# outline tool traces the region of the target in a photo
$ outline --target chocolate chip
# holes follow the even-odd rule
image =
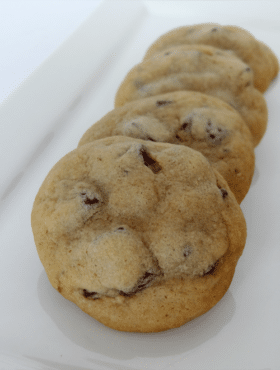
[[[136,292],[132,292],[126,293],[123,291],[119,291],[119,294],[122,296],[126,297],[130,297],[134,295],[135,293],[136,295]]]
[[[192,127],[192,118],[189,118],[182,124],[181,129],[187,132],[190,132]]]
[[[138,281],[137,284],[131,291],[127,293],[123,291],[119,291],[119,294],[126,297],[130,297],[143,290],[147,287],[149,283],[153,281],[158,275],[150,272],[146,272]]]
[[[91,205],[98,203],[99,203],[99,200],[95,198],[91,199],[87,197],[86,197],[84,201],[84,204]]]
[[[158,106],[164,106],[172,103],[172,101],[167,101],[161,100],[163,101],[158,101],[156,102],[156,106],[160,107]]]
[[[83,202],[84,204],[88,205],[92,206],[90,205],[96,204],[100,202],[99,199],[95,198],[94,195],[91,199],[87,194],[88,193],[81,193],[81,198],[82,196]]]
[[[206,126],[207,138],[212,144],[219,145],[221,144],[223,139],[227,136],[227,130],[223,130],[222,128],[218,127],[214,127],[211,121],[209,119]]]
[[[191,133],[192,126],[193,122],[193,117],[186,117],[184,120],[184,121],[179,129],[179,130],[176,135],[176,138],[180,141],[182,142],[187,140],[186,133],[187,135]]]
[[[156,140],[155,140],[149,136],[145,139],[153,142],[156,142]]]
[[[190,246],[186,246],[184,249],[183,253],[184,257],[188,257],[192,252],[192,248]]]
[[[164,56],[170,55],[171,53],[172,52],[168,52],[164,53]]]
[[[217,183],[217,187],[218,187],[222,195],[223,199],[224,199],[228,196],[228,192]]]
[[[126,229],[124,227],[120,227],[115,230],[116,231],[122,231]]]
[[[95,292],[91,292],[87,291],[89,290],[83,289],[83,296],[86,298],[91,298],[96,299],[100,298],[95,296],[99,293]]]
[[[147,151],[143,146],[140,150],[140,155],[142,156],[144,163],[144,165],[148,167],[148,168],[152,170],[152,172],[156,174],[160,171],[161,171],[161,167],[155,160],[151,158]]]
[[[212,275],[216,270],[219,264],[219,260],[218,260],[211,266],[210,267],[207,271],[206,269],[206,271],[202,276]]]
[[[248,67],[244,70],[247,72],[251,71],[251,69],[252,68]]]
[[[220,190],[222,194],[223,199],[225,199],[228,195],[228,193],[225,189],[221,188]]]
[[[215,27],[216,28],[212,28],[210,32],[215,32],[219,29]]]
[[[98,197],[94,194],[90,192],[92,191],[83,191],[85,192],[81,192],[80,195],[82,199],[83,204],[89,209],[91,209],[95,208],[100,204],[102,203],[100,199],[98,199]]]
[[[153,273],[147,272],[146,272],[143,277],[139,280],[137,289],[138,291],[144,289],[147,285],[148,284],[153,280],[154,280],[157,275]]]

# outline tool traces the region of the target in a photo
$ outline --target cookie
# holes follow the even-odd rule
[[[184,146],[152,142],[119,136],[102,139],[82,146],[67,154],[50,171],[39,190],[34,203],[31,220],[37,251],[51,283],[64,297],[74,302],[84,311],[102,323],[117,330],[139,332],[157,332],[177,327],[206,312],[220,300],[230,285],[237,262],[242,253],[246,239],[246,225],[242,211],[223,177],[213,168],[201,153]]]
[[[185,45],[171,48],[170,48],[146,60],[132,68],[123,81],[118,90],[115,99],[115,107],[121,106],[128,102],[147,97],[180,90],[196,91],[217,97],[229,104],[238,111],[248,126],[252,134],[255,146],[259,143],[266,130],[268,116],[266,103],[264,97],[253,85],[253,73],[250,67],[244,63],[230,51],[224,51],[210,46],[202,45]]]
[[[203,44],[213,46],[222,49],[234,51],[237,56],[250,66],[254,73],[254,84],[257,89],[262,92],[266,91],[271,81],[277,76],[279,69],[279,64],[276,56],[268,46],[262,42],[257,40],[251,33],[241,27],[233,26],[224,26],[212,23],[206,23],[176,28],[159,37],[150,47],[145,55],[145,59],[150,58],[152,55],[170,47],[185,44]]]
[[[79,146],[86,144],[95,140],[111,136],[120,135],[156,142],[165,142],[180,145],[185,145],[199,151],[208,159],[211,164],[227,181],[239,204],[243,200],[249,189],[253,177],[255,160],[252,136],[246,124],[236,110],[218,98],[197,92],[179,91],[133,101],[111,111],[88,129],[79,142]]]

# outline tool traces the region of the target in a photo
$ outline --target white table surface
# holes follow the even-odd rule
[[[0,105],[30,74],[37,67],[71,35],[98,6],[103,0],[0,0],[0,90]]]

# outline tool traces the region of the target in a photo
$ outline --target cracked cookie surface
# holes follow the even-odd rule
[[[37,194],[32,211],[32,227],[38,253],[51,283],[64,297],[74,302],[84,311],[106,325],[117,330],[144,332],[162,331],[179,326],[207,311],[221,299],[230,285],[236,264],[244,248],[246,237],[246,226],[242,212],[226,182],[218,172],[213,169],[203,155],[185,146],[151,142],[119,136],[102,139],[82,146],[64,156],[50,171]]]
[[[254,84],[257,89],[262,92],[266,91],[271,81],[277,76],[279,69],[279,64],[276,56],[268,46],[254,37],[250,32],[240,27],[234,26],[225,26],[213,23],[206,23],[176,28],[159,37],[149,48],[145,56],[145,59],[149,58],[154,54],[167,48],[178,45],[191,44],[201,44],[213,46],[221,49],[234,51],[236,55],[251,67],[254,73]]]
[[[80,146],[95,140],[111,136],[121,135],[154,142],[165,142],[180,145],[186,145],[202,153],[216,170],[218,170],[228,183],[238,202],[240,204],[249,190],[253,175],[255,162],[253,141],[250,131],[240,115],[230,106],[224,102],[212,96],[195,92],[180,91],[147,98],[128,103],[111,111],[88,129],[79,142]]]
[[[266,103],[264,97],[253,85],[253,73],[250,67],[239,59],[232,51],[227,51],[204,45],[183,45],[170,48],[153,55],[152,57],[133,67],[125,77],[118,90],[115,99],[115,107],[121,106],[128,102],[173,91],[195,91],[207,94],[218,98],[224,101],[237,110],[248,126],[252,134],[255,146],[259,143],[264,134],[266,129],[268,116]]]

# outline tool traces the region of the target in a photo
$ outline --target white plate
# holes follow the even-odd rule
[[[278,2],[255,2],[105,1],[91,17],[50,57],[38,68],[0,109],[1,133],[0,137],[1,165],[0,193],[1,201],[0,217],[1,247],[0,274],[0,370],[50,369],[69,370],[135,369],[248,370],[280,369],[280,322],[279,318],[280,298],[279,272],[280,268],[280,192],[279,187],[280,173],[279,80],[275,81],[265,94],[269,112],[268,130],[256,151],[256,169],[252,186],[242,205],[248,228],[248,236],[245,250],[238,264],[233,282],[223,299],[209,312],[180,328],[156,334],[142,334],[118,332],[105,327],[87,315],[52,288],[37,255],[30,224],[32,204],[39,187],[51,167],[65,154],[75,148],[80,138],[87,128],[113,108],[114,96],[120,83],[130,68],[140,61],[149,45],[161,34],[177,26],[211,21],[242,26],[269,45],[280,59],[280,7]]]

